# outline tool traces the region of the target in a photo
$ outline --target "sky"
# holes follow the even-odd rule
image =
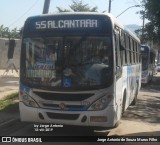
[[[23,27],[25,21],[28,17],[42,14],[44,4],[44,0],[0,0],[0,26],[4,24],[4,27],[9,27],[10,29],[19,28]],[[140,0],[112,0],[111,10],[111,14],[112,14],[116,17],[124,11],[125,12],[117,18],[125,25],[132,24],[136,24],[142,26],[142,19],[141,19],[139,14],[135,14],[142,9],[137,7],[133,7],[132,6],[140,4]],[[109,0],[82,0],[83,4],[87,4],[91,7],[93,7],[97,6],[98,8],[98,12],[108,11]],[[49,13],[53,13],[57,12],[56,6],[57,7],[59,7],[69,9],[69,5],[73,4],[72,3],[72,0],[51,0],[50,5]],[[133,8],[128,9],[126,12],[125,10],[130,7],[132,7]]]

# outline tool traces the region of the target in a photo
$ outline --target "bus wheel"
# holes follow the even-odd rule
[[[126,91],[125,89],[123,96],[123,98],[122,103],[120,107],[121,111],[120,109],[120,115],[114,127],[115,128],[119,126],[120,122],[121,119],[123,115],[125,110],[126,96]]]
[[[114,128],[118,127],[120,123],[120,121],[123,115],[125,110],[126,96],[126,91],[125,89],[123,96],[122,104],[121,104],[120,108],[120,112],[118,114],[117,121],[114,126]]]
[[[121,118],[123,116],[125,109],[126,97],[126,91],[125,91],[123,96],[122,107]]]
[[[136,105],[138,92],[138,85],[137,83],[135,95],[133,100],[131,104],[129,105],[132,106]]]
[[[120,120],[118,120],[115,125],[114,128],[117,128],[120,124],[121,123]]]

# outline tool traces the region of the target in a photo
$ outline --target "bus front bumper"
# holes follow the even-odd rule
[[[60,124],[67,125],[87,126],[98,127],[114,127],[114,126],[116,122],[116,114],[115,110],[117,110],[112,106],[108,106],[105,110],[97,111],[70,111],[56,110],[52,110],[39,108],[35,108],[29,107],[23,104],[23,102],[20,102],[19,105],[20,111],[20,115],[21,121],[31,122],[50,123]]]

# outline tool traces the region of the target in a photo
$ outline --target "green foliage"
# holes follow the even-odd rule
[[[160,39],[160,2],[157,0],[142,0],[142,5],[144,5],[145,9],[141,14],[142,16],[145,15],[145,18],[149,20],[149,22],[145,25],[144,34],[145,32],[144,38],[147,40],[153,40],[155,42],[160,42],[159,37]]]
[[[69,12],[71,11],[67,9],[63,9],[59,7],[55,7],[58,9],[58,12]]]
[[[18,100],[18,93],[13,93],[9,95],[8,95],[2,100],[0,100],[0,112],[1,110],[5,111],[3,110],[7,111],[12,110],[10,111],[15,111],[16,110],[17,112],[18,108],[18,102],[15,100]]]
[[[6,96],[5,96],[3,100],[16,99],[18,99],[18,92],[10,94]]]
[[[69,7],[71,10],[67,9],[63,9],[59,7],[57,7],[59,13],[60,12],[72,12],[70,11],[77,12],[97,12],[98,7],[94,7],[92,8],[87,4],[83,4],[82,0],[80,1],[76,0],[72,0],[73,5],[72,3]]]
[[[0,37],[3,38],[10,38],[8,39],[13,38],[20,38],[20,35],[17,29],[18,28],[15,28],[11,30],[7,27],[4,27],[2,24],[0,27]]]
[[[0,100],[0,110],[2,110],[6,108],[8,106],[14,103],[13,102],[12,100],[4,100],[6,101],[2,100],[4,101]]]

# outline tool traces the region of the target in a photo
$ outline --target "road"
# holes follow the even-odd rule
[[[142,87],[140,92],[138,95],[138,100],[136,106],[129,107],[124,114],[119,126],[116,128],[111,130],[96,132],[92,132],[86,128],[78,127],[65,126],[63,127],[54,127],[52,131],[35,131],[35,125],[41,125],[37,123],[23,123],[19,121],[15,121],[9,124],[0,127],[0,135],[7,136],[60,136],[97,136],[101,135],[106,136],[160,136],[160,72],[153,80],[151,83],[147,85]],[[145,142],[143,145],[149,145],[150,143]],[[127,145],[132,145],[132,142],[128,142]],[[89,144],[91,143],[87,143],[85,144]],[[155,143],[153,144],[157,144],[159,143]],[[106,143],[109,144],[111,143]],[[135,143],[138,144],[140,143]]]

